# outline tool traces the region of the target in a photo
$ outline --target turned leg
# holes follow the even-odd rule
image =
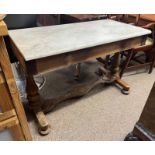
[[[130,87],[127,83],[120,79],[120,53],[115,53],[114,58],[112,65],[112,70],[111,71],[112,77],[116,79],[115,82],[117,84],[123,88],[121,91],[123,94],[128,95],[129,93]]]
[[[108,55],[107,54],[106,58],[105,62],[106,60],[105,66],[106,70],[108,68],[110,59],[110,55]]]
[[[151,74],[153,70],[155,63],[155,49],[153,49],[152,52],[153,54],[152,55],[153,59],[152,57],[152,62],[149,69],[149,74]]]
[[[29,106],[30,108],[34,113],[37,119],[39,126],[39,133],[42,135],[47,135],[50,131],[49,125],[45,116],[41,108],[42,107],[42,103],[41,98],[38,92],[38,88],[33,78],[33,76],[29,75],[27,75],[26,78],[26,83],[27,81],[26,85],[27,97],[29,102]]]
[[[115,53],[113,57],[115,57],[113,59],[112,66],[112,70],[111,70],[113,78],[114,77],[119,77],[119,73],[120,67],[119,69],[120,63],[120,58],[119,53]]]

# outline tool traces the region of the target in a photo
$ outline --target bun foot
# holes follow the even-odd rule
[[[131,94],[130,93],[130,91],[125,89],[123,89],[121,90],[122,94],[127,95]]]
[[[44,128],[39,127],[38,130],[39,134],[43,136],[48,135],[50,133],[51,129],[50,125],[48,125],[46,129]]]

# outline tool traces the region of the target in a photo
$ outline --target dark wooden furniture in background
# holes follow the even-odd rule
[[[3,21],[0,21],[0,107],[2,111],[2,114],[0,111],[0,131],[1,131],[8,128],[10,129],[14,139],[17,140],[32,140],[26,117],[23,106],[20,99],[19,93],[17,89],[16,82],[12,72],[11,65],[8,55],[4,40],[4,36],[8,35],[7,28],[7,27]]]
[[[47,26],[54,25],[58,25],[62,23],[61,20],[61,14],[41,14],[37,16],[37,21],[40,26]]]
[[[147,39],[145,43],[145,45],[142,45],[133,49],[130,50],[132,51],[122,51],[121,54],[121,61],[122,59],[121,66],[122,70],[121,68],[120,76],[122,77],[125,71],[127,71],[136,70],[140,68],[149,67],[149,73],[151,73],[153,69],[155,62],[155,39],[154,41],[155,35],[155,26],[154,22],[146,21],[146,20],[144,21],[143,15],[137,14],[132,15],[124,14],[118,14],[114,15],[114,14],[112,15],[108,15],[111,19],[126,23],[134,25],[145,28],[145,29],[149,29],[153,32],[152,33]]]
[[[120,73],[121,78],[122,77],[125,71],[136,69],[144,67],[149,66],[149,73],[153,73],[152,72],[155,62],[155,23],[152,22],[145,25],[141,25],[139,24],[140,22],[141,15],[137,15],[135,18],[135,21],[132,21],[132,24],[142,27],[146,29],[150,29],[152,32],[152,33],[147,39],[145,43],[145,45],[142,45],[138,47],[131,49],[130,53],[129,51],[122,52],[121,56],[123,60],[123,57],[126,57],[125,61],[123,61],[122,65],[122,69]],[[127,16],[126,20],[124,20],[122,19],[123,22],[129,23],[129,19]],[[131,65],[132,60],[133,61],[134,61],[138,64]],[[145,60],[141,60],[142,55],[143,56],[145,57]]]
[[[61,17],[61,22],[65,24],[66,23],[73,23],[80,22],[89,21],[102,19],[106,19],[107,17],[107,15],[105,14],[62,14]]]
[[[155,22],[155,14],[140,14],[139,24],[141,25],[145,25],[152,22]],[[129,17],[130,22],[131,21],[135,20],[135,19],[137,16],[137,14],[130,14],[128,15]]]
[[[132,132],[133,133],[128,134],[126,138],[124,139],[127,141],[139,141],[137,140],[155,141],[155,82],[154,84],[148,98],[144,108],[141,115]]]

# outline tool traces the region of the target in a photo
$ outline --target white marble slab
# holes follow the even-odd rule
[[[53,26],[41,27],[24,29],[16,30],[10,30],[9,33],[10,36],[14,41],[21,52],[26,61],[37,59],[54,55],[60,54],[77,50],[95,46],[109,43],[123,40],[149,34],[151,33],[151,31],[141,28],[127,24],[118,22],[111,20],[99,20],[95,21],[79,23],[68,24]]]

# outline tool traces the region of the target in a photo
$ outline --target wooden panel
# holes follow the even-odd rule
[[[12,110],[2,113],[0,113],[0,121],[3,121],[9,118],[16,116],[15,110],[12,109]]]
[[[135,135],[142,140],[145,140],[143,141],[149,140],[154,141],[155,139],[155,82],[152,88],[148,98],[142,112],[140,117],[134,128],[133,133]]]
[[[60,14],[40,14],[42,15],[38,15],[38,23],[42,26],[56,25],[60,24]]]
[[[11,110],[9,109],[15,108],[23,133],[25,140],[30,140],[32,139],[31,136],[28,126],[26,116],[21,102],[19,94],[14,77],[11,67],[11,66],[7,52],[4,42],[3,38],[1,36],[0,39],[0,63],[4,76],[6,80],[6,84],[5,82],[2,86],[1,84],[0,86],[3,87],[2,92],[0,95],[1,99],[0,99],[3,109],[5,108],[5,110],[7,109]],[[4,97],[8,100],[5,100],[5,105],[4,102]],[[4,96],[2,95],[4,94]]]
[[[140,117],[139,122],[143,124],[146,129],[147,129],[153,133],[155,133],[155,82],[153,86],[153,87],[149,96],[146,103],[142,113]]]
[[[2,73],[1,74],[3,79],[3,83],[0,84],[0,105],[2,109],[3,112],[5,112],[9,111],[14,108],[12,104],[12,100],[10,95],[8,91],[8,87],[5,80],[4,81],[4,77]],[[20,126],[18,125],[20,124],[13,124],[15,125],[11,126],[11,131],[12,135],[15,140],[22,140],[24,139],[24,135],[23,134]]]
[[[18,123],[18,119],[15,115],[14,117],[12,117],[3,121],[0,122],[0,131],[4,130],[5,129],[9,128],[18,124],[19,122]]]
[[[0,71],[0,84],[3,84],[5,82],[4,79],[3,75]]]
[[[0,104],[2,107],[2,111],[4,112],[12,109],[11,103],[12,103],[11,97],[10,96],[8,92],[7,85],[6,83],[2,83],[4,84],[0,84]]]

